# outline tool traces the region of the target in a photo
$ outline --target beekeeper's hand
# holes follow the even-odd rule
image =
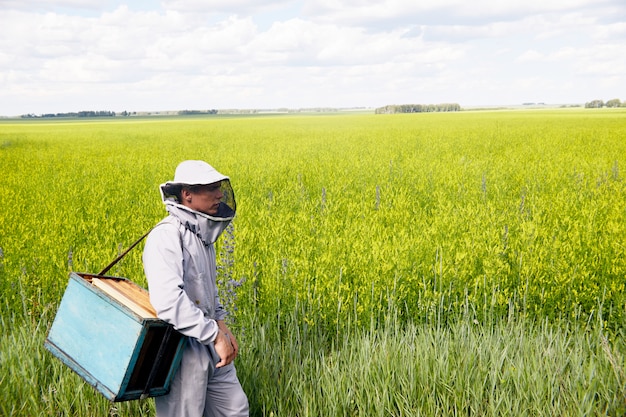
[[[233,361],[236,356],[236,352],[232,342],[228,333],[220,329],[214,343],[215,350],[219,357],[220,357],[220,361],[216,364],[216,368],[220,368],[229,364]]]

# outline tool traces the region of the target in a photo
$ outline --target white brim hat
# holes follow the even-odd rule
[[[167,182],[171,184],[202,185],[215,183],[230,178],[220,173],[214,168],[206,162],[198,160],[187,160],[180,163],[175,170],[174,181]]]
[[[176,193],[173,191],[176,189],[180,190],[180,185],[206,185],[221,182],[221,188],[224,195],[221,201],[228,214],[222,214],[226,217],[233,217],[236,210],[236,204],[234,194],[230,182],[230,178],[220,173],[214,168],[206,162],[199,160],[187,160],[180,163],[175,170],[174,180],[161,184],[160,188],[162,199],[165,204],[172,203],[180,203],[177,199]]]

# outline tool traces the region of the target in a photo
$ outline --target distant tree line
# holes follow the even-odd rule
[[[626,107],[626,102],[621,102],[620,99],[612,99],[606,102],[606,103],[601,100],[593,100],[589,102],[585,103],[585,108],[600,108],[604,107],[611,108]]]
[[[218,110],[213,109],[211,110],[183,110],[178,112],[179,115],[200,115],[213,114],[217,114]]]
[[[388,105],[375,109],[375,114],[411,113],[434,112],[456,112],[461,111],[461,106],[457,103],[442,103],[440,104],[414,104]],[[111,111],[78,111],[80,112],[50,113],[38,115],[34,114],[24,114],[19,117],[27,119],[38,118],[88,118],[111,117],[121,116],[124,117],[137,115],[137,112],[131,112],[125,111],[118,113]],[[212,109],[210,110],[182,110],[177,112],[178,115],[203,115],[226,114],[255,114],[264,110],[252,109],[230,109],[220,110]],[[585,108],[613,108],[626,107],[626,102],[616,98],[605,102],[598,99],[585,103]],[[273,110],[279,112],[291,113],[298,112],[335,112],[339,109],[331,108],[318,108],[296,109],[281,108]],[[530,105],[536,103],[524,103],[524,105]],[[177,113],[171,112],[172,115]],[[542,105],[545,103],[537,103]]]
[[[117,116],[116,112],[110,111],[80,111],[78,112],[56,113],[50,113],[38,115],[32,114],[21,115],[20,118],[66,118],[87,117],[91,118],[104,117],[113,117]],[[124,111],[118,114],[121,116],[130,116],[131,112]]]
[[[440,104],[413,104],[393,105],[389,105],[375,109],[375,114],[409,113],[434,112],[455,112],[461,110],[461,106],[456,103],[444,103]]]

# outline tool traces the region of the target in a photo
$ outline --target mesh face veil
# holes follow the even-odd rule
[[[225,179],[221,181],[221,190],[223,194],[223,198],[221,200],[220,208],[216,216],[220,217],[224,217],[231,218],[235,216],[236,210],[236,202],[233,190],[229,179]]]
[[[180,199],[182,187],[186,185],[192,186],[197,185],[204,185],[220,183],[220,188],[223,195],[220,201],[220,206],[216,214],[209,216],[218,220],[229,220],[233,218],[236,212],[236,202],[234,192],[229,177],[220,173],[204,161],[198,161],[190,160],[183,162],[177,167],[174,180],[161,185],[160,187],[163,203],[171,205],[181,205]]]

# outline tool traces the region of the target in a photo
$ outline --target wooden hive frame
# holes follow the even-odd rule
[[[44,346],[53,354],[111,401],[123,401],[167,394],[169,385],[178,367],[186,339],[168,324],[157,318],[156,313],[149,301],[149,295],[147,291],[125,278],[85,273],[71,273],[69,282]]]

